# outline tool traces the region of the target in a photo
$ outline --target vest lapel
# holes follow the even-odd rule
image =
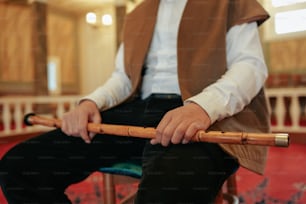
[[[182,97],[185,99],[202,91],[204,87],[215,81],[226,70],[225,61],[225,43],[226,13],[227,3],[225,1],[189,0],[188,1],[184,11],[179,28],[177,52],[179,81]],[[203,81],[202,76],[207,79]]]

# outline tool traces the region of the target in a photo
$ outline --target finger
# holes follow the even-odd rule
[[[80,134],[81,138],[85,141],[84,142],[88,144],[91,143],[91,139],[87,131],[88,130],[82,130],[81,132],[80,130]]]
[[[91,141],[91,137],[89,135],[87,128],[88,121],[87,117],[79,117],[78,122],[78,131],[77,131],[78,133],[81,137],[86,143],[90,143]]]
[[[95,113],[91,119],[91,122],[98,124],[100,124],[102,121],[100,113]]]
[[[73,125],[70,124],[66,122],[63,122],[62,125],[61,130],[68,136],[76,136],[77,134],[77,132],[73,129]]]
[[[71,113],[67,113],[63,115],[62,120],[62,126],[61,128],[64,133],[69,136],[75,135],[76,134],[76,130],[72,127],[77,127],[76,124],[77,119],[76,119],[77,117],[72,113],[74,112],[69,112]]]
[[[178,125],[174,131],[174,132],[171,138],[171,143],[176,144],[177,144],[181,143],[185,135],[185,132],[188,126],[184,123],[180,123],[180,125]]]
[[[61,125],[61,129],[63,133],[64,132],[67,136],[68,135],[67,128],[68,130],[66,122],[63,120]]]
[[[155,138],[154,138],[150,140],[150,144],[155,145],[160,143],[161,139],[161,133],[160,132],[156,130],[156,133]]]
[[[166,114],[159,123],[157,127],[156,128],[156,135],[154,139],[151,139],[150,143],[153,145],[161,143],[162,137],[164,130],[167,126],[171,120],[170,117],[167,117],[167,114]]]
[[[97,112],[97,114],[96,112],[90,120],[91,122],[97,124],[101,124],[102,121],[101,116],[99,112]],[[91,132],[89,132],[89,138],[92,140],[96,134],[97,133]]]
[[[172,138],[174,134],[175,130],[177,126],[177,124],[172,120],[170,121],[169,122],[169,123],[165,128],[162,133],[161,138],[160,144],[161,142],[162,146],[168,146],[171,141]]]
[[[184,139],[183,139],[182,143],[185,144],[191,141],[191,140],[197,133],[197,132],[201,130],[206,131],[207,129],[207,125],[204,123],[200,123],[197,121],[196,121],[192,123],[191,124],[187,129],[185,133]]]
[[[94,137],[95,137],[96,133],[92,132],[89,132],[89,137],[91,141]]]
[[[200,127],[194,124],[191,124],[187,129],[184,135],[182,142],[182,144],[186,144],[190,142],[192,138],[197,132],[198,131],[200,130]]]
[[[159,143],[157,139],[155,138],[150,140],[150,144],[155,145]]]
[[[66,114],[64,114],[62,118],[61,130],[67,135],[71,134],[69,132],[69,130],[68,123],[66,122],[67,118]]]

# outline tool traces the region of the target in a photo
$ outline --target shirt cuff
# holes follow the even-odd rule
[[[77,104],[79,104],[83,101],[85,100],[89,100],[95,103],[98,108],[99,109],[103,109],[104,107],[104,105],[106,102],[104,97],[93,95],[95,94],[91,94],[86,96],[85,96],[81,98],[77,101]]]
[[[204,91],[199,94],[189,98],[184,101],[184,103],[192,102],[197,104],[203,108],[206,112],[210,118],[212,124],[218,120],[220,120],[224,118],[220,113],[225,112],[224,110],[225,104],[224,98],[221,97],[223,96],[219,96],[216,94],[211,93],[213,92],[206,92]]]

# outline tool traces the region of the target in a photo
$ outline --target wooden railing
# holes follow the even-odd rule
[[[266,89],[266,95],[269,100],[269,104],[271,115],[271,125],[272,131],[277,132],[306,133],[306,88],[274,88],[272,89]]]
[[[25,114],[34,112],[48,117],[54,117],[61,118],[64,113],[69,110],[75,107],[76,103],[80,96],[76,95],[69,96],[31,96],[25,97],[23,96],[5,97],[0,98],[0,137],[17,135],[42,131],[50,129],[45,127],[39,126],[25,126],[23,122],[23,118]]]
[[[28,127],[24,125],[23,120],[24,115],[28,113],[33,112],[51,117],[61,118],[64,112],[74,108],[80,96],[76,95],[70,96],[38,96],[26,97],[20,96],[12,97],[4,97],[0,98],[0,137],[18,135],[22,134],[47,130],[46,127],[38,126]],[[281,132],[306,133],[306,88],[276,88],[274,89],[266,89],[266,95],[269,100],[269,106],[271,113],[271,126],[273,132]]]

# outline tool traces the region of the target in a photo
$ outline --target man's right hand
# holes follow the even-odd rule
[[[98,108],[94,102],[89,100],[84,100],[73,110],[68,112],[63,115],[62,120],[62,131],[66,134],[70,136],[81,137],[86,143],[90,143],[95,134],[93,133],[89,133],[87,130],[87,125],[89,122],[94,123],[101,123],[102,120]]]

